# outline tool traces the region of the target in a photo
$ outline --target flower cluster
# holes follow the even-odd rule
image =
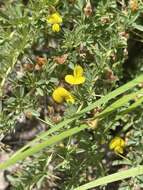
[[[74,101],[74,98],[69,91],[68,92],[65,88],[61,87],[59,87],[55,89],[52,95],[53,99],[58,103],[63,103],[61,102],[66,101],[68,103],[72,103],[73,105]]]
[[[62,18],[59,13],[55,12],[57,13],[54,13],[49,16],[48,15],[47,22],[52,25],[52,31],[55,32],[59,32],[61,29],[60,25],[62,22]]]
[[[77,65],[75,67],[72,75],[66,75],[65,77],[65,81],[70,84],[73,85],[77,85],[81,84],[85,82],[85,77],[83,75],[83,68],[81,66]],[[74,98],[69,91],[68,92],[65,88],[61,87],[59,87],[55,89],[52,95],[53,99],[58,103],[62,103],[64,101],[72,103],[74,103]],[[58,12],[56,12],[54,13],[49,16],[48,15],[47,22],[52,25],[52,31],[55,32],[59,32],[61,28],[60,29],[60,25],[62,22],[62,18]]]
[[[53,99],[58,103],[63,103],[61,102],[66,101],[68,103],[72,103],[72,105],[75,101],[74,98],[69,91],[68,92],[65,88],[61,87],[59,87],[55,89],[52,95]],[[81,84],[85,82],[85,77],[83,75],[83,68],[81,66],[77,65],[76,65],[73,72],[73,75],[66,75],[65,77],[65,81],[70,84],[72,85],[76,85]]]
[[[125,146],[125,142],[122,138],[118,137],[116,137],[112,139],[109,145],[109,147],[112,151],[113,149],[115,153],[118,154],[123,154]]]
[[[77,65],[76,65],[73,72],[73,75],[66,75],[65,77],[65,81],[70,84],[72,85],[76,85],[81,84],[85,82],[85,77],[83,75],[83,68],[81,66]]]
[[[38,71],[42,70],[43,66],[47,63],[47,59],[44,57],[37,56],[35,60],[35,64],[29,63],[24,63],[23,66],[24,70],[29,71]]]

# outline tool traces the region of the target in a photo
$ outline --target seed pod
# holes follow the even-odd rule
[[[59,123],[61,120],[62,119],[60,115],[57,114],[57,115],[51,117],[51,119],[53,122],[54,123]]]
[[[25,114],[26,118],[31,119],[32,119],[33,115],[32,116],[32,112],[29,111],[25,112]]]
[[[46,58],[41,57],[37,56],[36,59],[36,63],[40,66],[44,66],[42,65],[46,64]]]
[[[111,81],[115,81],[118,80],[118,77],[114,75],[113,71],[111,69],[107,68],[106,71],[106,78]]]
[[[90,0],[89,0],[86,5],[84,9],[84,13],[86,17],[88,17],[92,15],[93,9],[92,11],[92,6]]]
[[[89,120],[85,123],[89,124],[87,125],[93,129],[96,129],[98,126],[98,119],[91,119],[93,120]]]
[[[32,71],[34,66],[34,65],[30,63],[27,63],[23,64],[24,69],[28,71]]]
[[[56,56],[54,57],[54,61],[58,64],[64,64],[66,61],[68,57],[68,54],[64,54],[61,56]]]
[[[129,3],[130,8],[132,12],[136,12],[138,9],[138,1],[136,0],[130,0]]]
[[[107,16],[103,16],[100,18],[101,24],[105,24],[110,23],[110,18]]]

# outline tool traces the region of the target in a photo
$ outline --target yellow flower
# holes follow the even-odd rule
[[[116,154],[121,153],[119,154],[123,154],[125,146],[125,142],[122,138],[118,137],[116,137],[112,139],[109,145],[109,147],[112,151],[112,148]]]
[[[69,91],[68,92],[65,88],[61,87],[59,87],[55,89],[52,95],[53,99],[58,103],[61,103],[65,101],[68,103],[72,103],[72,105],[75,101],[74,98]]]
[[[52,31],[55,32],[59,32],[60,30],[60,25],[58,24],[53,24],[52,27]]]
[[[62,18],[59,14],[59,12],[58,14],[57,12],[52,14],[47,18],[47,22],[50,24],[61,24],[62,22]]]
[[[85,77],[83,75],[83,68],[81,66],[77,65],[76,65],[73,72],[73,75],[66,75],[65,77],[65,81],[70,84],[75,85],[81,84],[85,82]]]
[[[50,24],[52,24],[52,31],[55,32],[59,32],[61,28],[60,29],[60,25],[62,22],[62,18],[59,14],[59,12],[58,14],[57,12],[52,14],[47,18],[47,22]]]

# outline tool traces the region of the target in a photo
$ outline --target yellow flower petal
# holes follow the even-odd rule
[[[60,25],[58,24],[53,24],[52,27],[52,31],[55,32],[59,32],[60,30]]]
[[[58,103],[63,103],[61,102],[66,101],[68,103],[74,103],[74,98],[69,91],[68,92],[65,88],[61,87],[57,87],[59,88],[55,89],[52,95],[53,99]]]
[[[125,141],[121,138],[120,137],[116,137],[112,139],[109,145],[110,150],[111,149],[115,149],[114,150],[115,153],[119,153],[122,154],[124,150],[125,145]]]
[[[65,81],[68,83],[72,85],[76,85],[81,84],[85,82],[85,77],[75,77],[72,75],[66,75],[65,77]]]
[[[64,96],[60,94],[64,94],[65,93],[65,89],[61,87],[57,87],[59,88],[55,89],[52,95],[53,99],[58,103],[62,103],[64,100]]]
[[[122,147],[120,146],[116,146],[114,150],[116,154],[120,153],[118,154],[123,154],[123,152],[124,152]]]
[[[120,146],[125,147],[125,141],[122,139],[120,139]]]
[[[62,22],[62,17],[58,14],[60,13],[55,13],[51,14],[47,19],[47,22],[50,24],[61,24]]]
[[[76,78],[75,83],[76,84],[81,84],[85,82],[85,77],[83,76],[81,77]]]
[[[72,85],[76,85],[81,84],[85,82],[85,77],[83,75],[83,70],[81,66],[77,65],[76,65],[73,72],[73,75],[66,75],[65,77],[65,81],[68,83]]]
[[[109,144],[109,147],[111,150],[115,148],[117,144],[116,141],[115,137],[114,140],[113,138]]]
[[[65,77],[65,81],[70,84],[75,84],[75,79],[73,75],[66,75]]]
[[[69,103],[74,104],[75,101],[72,95],[69,95],[65,97],[66,102]]]
[[[74,69],[74,76],[77,77],[81,77],[83,74],[83,68],[81,66],[77,65],[76,65]]]

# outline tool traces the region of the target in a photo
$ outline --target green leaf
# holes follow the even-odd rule
[[[43,90],[41,88],[37,88],[36,91],[36,95],[44,96]]]
[[[105,177],[100,178],[93,181],[85,184],[74,189],[75,190],[85,190],[93,188],[101,185],[105,185],[109,183],[125,179],[130,177],[134,177],[140,175],[142,175],[143,173],[143,166],[138,166],[138,167],[126,170],[127,171],[123,171],[112,174]]]
[[[132,28],[134,28],[138,30],[143,32],[143,26],[135,23],[131,25],[134,27]]]

